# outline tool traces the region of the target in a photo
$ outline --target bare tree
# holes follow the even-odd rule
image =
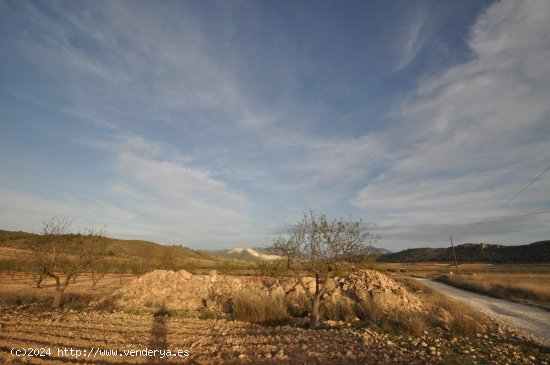
[[[373,243],[380,239],[380,236],[372,232],[376,227],[360,220],[356,221],[349,219],[336,219],[329,221],[325,215],[310,210],[310,214],[305,214],[301,221],[295,224],[288,229],[287,235],[278,237],[269,248],[272,253],[286,258],[288,268],[294,275],[311,301],[310,328],[315,328],[318,324],[319,311],[321,299],[327,288],[328,280],[333,273],[341,269],[343,265],[352,260],[358,255],[364,254]],[[304,283],[303,278],[304,273],[315,277],[315,290],[312,295]]]
[[[17,261],[11,260],[0,260],[0,272],[4,272],[11,277],[12,281],[16,280],[15,279],[16,274],[20,272],[20,265]]]
[[[159,269],[168,270],[174,270],[174,271],[178,269],[177,253],[177,249],[173,246],[162,246],[162,252],[161,256],[159,260],[158,267]]]
[[[39,278],[37,285],[39,288],[43,277],[49,277],[53,279],[55,288],[52,307],[57,308],[61,307],[64,291],[73,279],[91,267],[89,266],[100,259],[100,253],[103,242],[103,236],[101,231],[88,230],[86,235],[78,234],[70,234],[69,230],[72,222],[68,219],[63,217],[54,217],[43,221],[43,226],[42,233],[33,252],[34,256],[33,265]]]
[[[108,262],[105,261],[105,259],[99,259],[92,263],[91,262],[90,268],[92,284],[92,290],[95,290],[98,283],[101,280],[109,273],[110,268]]]

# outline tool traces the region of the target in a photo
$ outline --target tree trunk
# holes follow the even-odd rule
[[[41,284],[43,280],[43,276],[42,275],[38,275],[36,279],[36,288],[41,288]]]
[[[56,309],[60,308],[60,307],[62,303],[62,298],[64,290],[65,289],[57,288],[56,287],[55,291],[52,304],[52,308]]]
[[[316,328],[318,325],[319,309],[320,305],[321,293],[316,293],[313,298],[312,309],[310,316],[309,328],[312,329]]]

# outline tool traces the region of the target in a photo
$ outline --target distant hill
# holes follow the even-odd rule
[[[527,245],[509,246],[483,243],[479,244],[472,243],[468,243],[456,246],[455,249],[459,263],[474,262],[503,263],[531,263],[550,262],[550,240],[535,242]],[[409,249],[395,253],[383,255],[377,258],[378,262],[451,262],[454,260],[451,247],[447,248],[421,248]]]
[[[390,254],[393,252],[391,251],[386,249],[373,246],[369,246],[366,248],[366,252],[372,254],[379,255],[383,255]]]
[[[200,251],[206,254],[219,258],[232,260],[251,261],[261,262],[262,261],[271,261],[281,259],[281,257],[279,256],[269,254],[264,248],[259,248],[237,248],[220,250],[212,251]]]
[[[153,242],[141,240],[124,240],[104,237],[105,250],[105,255],[117,258],[129,259],[134,258],[158,260],[168,255],[177,260],[208,261],[215,261],[217,259],[205,253],[199,252],[186,247],[178,246],[171,246],[163,245]],[[39,235],[23,232],[19,232],[0,230],[0,247],[7,247],[26,250],[30,249],[39,244]],[[90,238],[85,235],[74,234],[70,240],[63,240],[57,248],[58,250],[70,253],[78,251],[78,248],[85,244]]]
[[[212,256],[223,259],[235,260],[250,261],[260,262],[281,259],[282,257],[270,254],[267,248],[263,247],[255,247],[251,248],[237,248],[212,251],[200,251]],[[366,253],[369,254],[379,255],[391,253],[389,250],[372,246],[367,248]]]

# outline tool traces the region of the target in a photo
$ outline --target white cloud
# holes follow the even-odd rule
[[[550,213],[532,213],[513,215],[507,215],[491,218],[479,224],[475,223],[422,224],[414,225],[379,226],[379,231],[384,238],[385,242],[395,243],[401,241],[415,242],[419,245],[428,246],[436,245],[446,247],[450,245],[449,237],[452,233],[455,243],[458,237],[461,242],[483,242],[490,241],[494,243],[515,244],[527,244],[547,237],[543,227],[550,225]],[[522,232],[521,237],[516,236],[516,232]]]
[[[385,129],[357,136],[319,136],[330,121],[312,104],[277,103],[278,110],[251,105],[241,89],[231,59],[211,57],[201,24],[182,7],[163,8],[144,2],[130,8],[124,3],[107,2],[76,11],[65,3],[52,3],[54,17],[48,15],[32,3],[21,3],[26,10],[20,14],[30,31],[5,38],[17,45],[4,48],[18,51],[56,79],[55,87],[31,92],[9,91],[45,105],[52,105],[71,116],[89,121],[118,136],[86,143],[112,154],[111,187],[102,203],[92,203],[94,215],[105,211],[122,222],[116,228],[120,234],[155,234],[169,241],[181,236],[213,240],[221,232],[232,235],[248,230],[252,217],[246,215],[251,195],[262,201],[257,205],[279,203],[283,214],[261,213],[280,220],[281,215],[295,215],[300,207],[349,209],[348,197],[358,191],[351,203],[369,217],[377,217],[381,225],[399,225],[403,231],[433,224],[466,225],[484,216],[519,189],[549,163],[550,151],[547,147],[550,130],[550,83],[549,4],[545,1],[520,3],[505,0],[491,5],[472,28],[470,38],[471,60],[424,81],[394,115],[402,122]],[[428,9],[422,8],[407,22],[394,72],[404,68],[416,58],[435,28]],[[539,203],[549,204],[548,180],[540,180],[501,214],[513,216],[529,212]],[[68,206],[55,207],[52,201],[42,203],[52,212],[66,208],[71,212],[86,211],[89,203],[68,198],[59,200]],[[155,143],[136,134],[170,140],[167,144]],[[173,147],[176,135],[183,145]],[[368,180],[361,189],[349,190]]]
[[[178,162],[170,161],[160,161],[142,157],[130,152],[125,152],[118,156],[117,166],[122,174],[152,191],[157,195],[165,199],[166,203],[173,203],[179,199],[181,199],[185,201],[191,197],[201,197],[204,199],[220,201],[233,202],[242,205],[245,201],[241,195],[230,190],[224,182],[211,178],[208,173],[200,169],[187,167]]]
[[[72,227],[74,229],[106,226],[108,233],[116,232],[136,218],[135,213],[104,201],[77,199],[67,196],[60,198],[48,198],[35,194],[9,189],[0,189],[0,218],[4,229],[22,230],[30,232],[40,233],[42,220],[55,216],[64,216],[74,221]]]
[[[114,155],[114,167],[116,174],[111,193],[127,202],[131,202],[130,206],[142,220],[148,217],[157,224],[153,231],[164,230],[163,236],[177,239],[178,235],[196,242],[210,242],[219,236],[219,231],[223,231],[230,235],[238,234],[245,230],[249,222],[245,213],[247,202],[244,196],[231,188],[223,181],[213,178],[207,170],[191,166],[191,159],[178,154],[170,147],[164,144],[150,142],[141,137],[131,136],[118,136],[113,142],[95,144],[96,146],[109,149]]]
[[[406,146],[409,150],[405,157],[394,160],[391,168],[363,188],[351,202],[356,206],[369,211],[381,211],[387,214],[385,224],[396,224],[400,221],[411,225],[466,223],[481,219],[520,189],[532,178],[546,168],[550,159],[549,139],[550,131],[550,72],[550,3],[543,1],[522,2],[502,1],[490,6],[472,28],[469,46],[474,52],[472,59],[420,84],[418,91],[403,104],[399,114],[403,121],[401,126],[408,134],[385,131],[396,136],[394,143]],[[526,213],[531,209],[528,204],[550,203],[550,194],[547,179],[538,182],[502,213],[512,214]]]

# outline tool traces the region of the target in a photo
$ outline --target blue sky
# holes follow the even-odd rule
[[[504,208],[474,227],[550,164],[550,1],[457,1],[91,1],[0,1],[0,226],[4,229],[39,232],[42,218],[58,215],[74,218],[74,228],[105,226],[109,236],[146,239],[209,249],[266,244],[286,225],[298,220],[305,211],[315,209],[333,217],[353,217],[376,223],[383,239],[377,245],[393,250],[422,246],[447,246],[449,233],[459,242],[522,244],[550,238],[550,173],[544,175]]]

